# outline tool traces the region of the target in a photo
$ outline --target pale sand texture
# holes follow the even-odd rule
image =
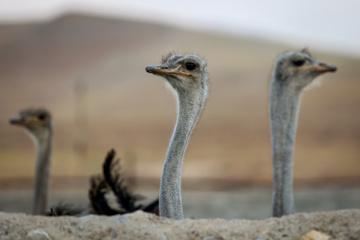
[[[55,218],[35,216],[31,216],[23,214],[16,214],[0,213],[0,233],[1,239],[99,239],[208,239],[206,240],[224,239],[300,239],[301,236],[312,230],[317,230],[328,234],[334,239],[347,239],[351,240],[360,239],[360,210],[344,210],[342,211],[307,213],[302,213],[280,218],[272,218],[260,221],[240,220],[208,219],[203,219],[197,220],[187,219],[180,221],[176,221],[141,212],[141,211],[126,215],[109,217],[91,216],[80,219],[73,217],[61,217]]]

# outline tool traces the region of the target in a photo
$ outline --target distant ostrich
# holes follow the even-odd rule
[[[181,174],[184,156],[192,132],[198,120],[206,102],[208,78],[205,61],[196,55],[187,55],[171,53],[163,59],[161,65],[155,66],[147,66],[145,71],[164,77],[173,89],[178,101],[178,113],[176,125],[170,142],[165,162],[160,185],[159,210],[160,216],[176,219],[184,219],[183,212],[181,194]]]
[[[158,198],[146,206],[138,204],[138,197],[129,190],[129,187],[124,184],[124,180],[120,174],[114,169],[117,165],[119,169],[119,160],[115,161],[115,151],[111,150],[107,155],[104,161],[103,168],[103,176],[98,178],[91,178],[91,185],[89,191],[89,198],[91,205],[91,209],[83,207],[84,208],[75,207],[70,204],[64,203],[60,203],[45,214],[51,216],[62,216],[67,215],[76,216],[85,214],[90,211],[95,214],[105,215],[109,215],[129,213],[140,209],[144,211],[157,214],[158,210]],[[51,154],[52,150],[53,122],[50,112],[45,109],[40,108],[36,109],[28,109],[21,112],[18,117],[10,119],[10,124],[22,126],[29,132],[32,139],[34,140],[37,151],[37,156],[35,178],[35,193],[33,207],[33,214],[40,215],[44,215],[47,208],[48,196],[50,181]],[[112,192],[115,196],[119,205],[120,210],[111,208],[106,200],[105,193]]]
[[[295,139],[300,98],[302,90],[318,76],[326,72],[333,72],[337,70],[336,66],[318,61],[312,57],[308,51],[305,49],[301,51],[285,53],[277,58],[272,76],[270,91],[270,115],[271,135],[272,149],[274,186],[273,193],[272,214],[275,218],[290,214],[295,212],[293,192],[293,154]]]
[[[20,112],[19,116],[14,118],[10,118],[10,123],[14,125],[18,125],[23,127],[27,130],[34,142],[36,147],[37,152],[35,176],[35,190],[33,206],[32,213],[36,215],[44,215],[47,207],[49,189],[50,181],[51,159],[52,144],[53,126],[52,118],[50,112],[45,109],[40,108],[38,109],[30,109]]]

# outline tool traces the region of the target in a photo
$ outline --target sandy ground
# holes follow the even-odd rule
[[[23,214],[16,214],[0,213],[0,231],[1,239],[8,240],[24,239],[31,240],[80,239],[107,240],[114,239],[131,240],[135,239],[150,240],[154,239],[181,240],[226,240],[230,239],[255,240],[291,240],[295,239],[306,240],[328,240],[332,239],[351,240],[360,239],[360,229],[359,225],[360,209],[338,211],[294,214],[280,218],[269,218],[261,221],[240,219],[236,220],[216,219],[196,219],[174,220],[138,211],[134,213],[123,215],[116,215],[111,217],[90,215],[82,218],[70,217],[58,217],[52,218],[41,216],[34,216]]]
[[[256,189],[249,189],[226,191],[208,191],[204,192],[194,191],[183,191],[183,197],[184,213],[187,218],[214,218],[237,219],[264,219],[270,217],[271,213],[271,189],[265,188],[258,188]],[[304,212],[327,211],[346,209],[360,208],[360,188],[324,187],[319,187],[315,189],[307,188],[296,188],[295,193],[297,212]],[[30,213],[32,204],[32,190],[21,190],[17,191],[11,190],[6,191],[0,191],[0,211],[5,212]],[[52,192],[50,205],[52,206],[60,201],[80,206],[88,205],[87,192],[80,189],[73,189],[71,190],[60,190]],[[139,191],[150,200],[154,199],[157,195],[157,191]]]

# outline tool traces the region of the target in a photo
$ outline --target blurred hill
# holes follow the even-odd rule
[[[33,176],[35,153],[32,142],[21,129],[8,125],[8,119],[24,108],[42,106],[52,111],[55,121],[55,146],[53,152],[53,175],[58,176],[86,176],[100,172],[100,165],[106,152],[113,147],[122,159],[126,174],[139,177],[160,179],[163,163],[176,117],[176,103],[170,91],[166,90],[162,78],[145,73],[145,65],[160,63],[161,56],[170,51],[197,53],[208,61],[211,83],[208,101],[204,112],[192,137],[184,164],[184,179],[217,179],[249,182],[256,181],[270,183],[272,174],[270,139],[268,116],[268,85],[274,58],[287,50],[297,50],[285,45],[259,39],[243,38],[207,32],[197,32],[138,22],[72,14],[47,23],[8,25],[0,25],[0,136],[0,177],[5,178]],[[324,74],[321,87],[303,93],[294,160],[294,176],[297,181],[322,181],[348,179],[360,183],[360,81],[360,59],[311,51],[318,59],[337,65],[339,72]]]

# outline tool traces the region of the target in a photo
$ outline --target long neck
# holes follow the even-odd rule
[[[159,208],[160,216],[176,219],[184,219],[183,212],[181,194],[181,176],[183,161],[189,139],[196,123],[197,122],[202,111],[206,96],[204,95],[193,97],[186,96],[180,93],[179,92],[178,113],[177,122],[172,136],[165,161],[160,187]]]
[[[281,81],[273,81],[271,85],[270,98],[270,116],[271,134],[272,148],[274,189],[273,196],[272,213],[275,218],[295,212],[293,193],[293,155],[296,131],[298,110],[300,97],[300,91],[291,88],[291,86],[287,86]]]
[[[33,206],[33,215],[44,215],[46,211],[48,198],[49,189],[50,181],[51,159],[52,143],[52,132],[50,131],[45,134],[47,135],[37,138],[37,154],[35,174],[35,192]]]

